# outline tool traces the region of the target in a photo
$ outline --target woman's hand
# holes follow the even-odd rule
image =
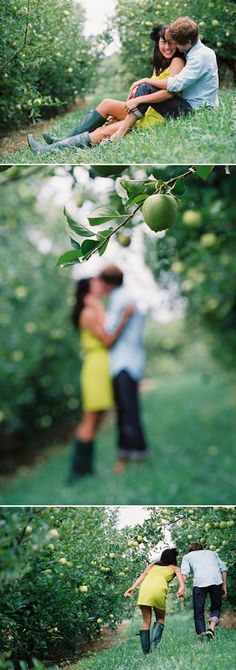
[[[137,108],[139,98],[132,98],[128,100],[124,103],[124,104],[126,111],[129,113],[135,109]]]
[[[134,588],[132,587],[130,587],[124,594],[125,597],[130,597],[132,596],[134,592]]]
[[[183,598],[185,595],[185,588],[184,586],[180,586],[177,593],[177,597],[179,598]]]
[[[150,78],[145,78],[138,80],[134,82],[133,83],[129,90],[129,94],[128,99],[132,98],[135,92],[135,89],[138,88],[139,85],[144,84],[148,84],[152,83]]]

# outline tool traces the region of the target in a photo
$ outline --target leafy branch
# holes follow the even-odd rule
[[[57,261],[57,266],[67,266],[88,261],[96,251],[101,255],[105,252],[110,239],[114,235],[130,221],[140,209],[143,205],[144,201],[151,195],[160,194],[171,194],[177,198],[185,191],[185,178],[189,175],[195,173],[205,181],[215,166],[202,166],[191,166],[181,174],[166,181],[151,178],[144,180],[132,180],[125,177],[119,177],[117,180],[117,192],[120,197],[124,199],[126,208],[134,207],[135,208],[125,214],[121,214],[117,211],[110,208],[105,208],[97,207],[88,218],[90,226],[101,226],[105,224],[114,222],[119,225],[103,230],[95,235],[91,229],[73,220],[68,213],[64,210],[65,215],[67,219],[67,231],[70,237],[73,249],[64,253]],[[81,242],[81,237],[85,239]]]

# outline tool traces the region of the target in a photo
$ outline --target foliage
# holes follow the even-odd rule
[[[58,213],[52,204],[49,217],[43,207],[37,204],[37,176],[21,169],[13,168],[9,185],[5,185],[1,211],[1,307],[0,322],[2,334],[1,341],[1,377],[4,390],[1,395],[1,411],[0,416],[2,450],[5,444],[3,437],[10,438],[15,434],[21,438],[25,455],[28,442],[40,432],[42,434],[62,417],[70,416],[79,409],[79,371],[78,336],[70,323],[70,314],[73,302],[74,286],[62,273],[55,271],[56,256],[63,243],[63,230],[59,231]],[[42,174],[41,187],[45,184]]]
[[[0,634],[1,650],[11,652],[11,656],[14,660],[50,657],[61,649],[75,649],[78,644],[83,644],[94,636],[100,635],[105,624],[113,628],[130,609],[130,605],[123,597],[127,579],[133,579],[134,549],[128,551],[129,559],[126,553],[127,541],[127,532],[120,533],[116,528],[116,510],[107,514],[104,508],[46,508],[6,508],[1,510],[1,625]]]
[[[70,0],[56,0],[52,3],[45,0],[39,3],[35,0],[4,0],[1,4],[1,33],[0,44],[2,81],[0,106],[3,129],[19,126],[29,120],[35,121],[40,115],[53,109],[58,109],[75,100],[76,96],[82,97],[91,89],[100,63],[102,48],[102,38],[96,41],[83,35],[84,23],[84,12],[79,3],[75,3]]]
[[[225,63],[230,68],[233,76],[235,60],[235,51],[234,46],[236,34],[235,10],[235,4],[233,0],[225,0],[224,4],[221,0],[200,0],[196,3],[192,0],[185,0],[184,4],[179,0],[159,0],[158,3],[154,0],[117,0],[117,13],[114,21],[118,29],[122,47],[122,58],[128,70],[132,71],[134,80],[144,76],[150,76],[152,59],[152,46],[149,37],[152,27],[161,23],[167,24],[183,15],[188,15],[199,24],[201,38],[207,45],[215,50],[220,65]]]
[[[200,541],[204,548],[217,552],[226,563],[228,568],[228,586],[229,592],[227,602],[236,609],[236,590],[235,586],[236,572],[236,557],[235,553],[236,531],[236,509],[234,506],[224,507],[206,507],[182,507],[152,508],[150,519],[143,524],[145,528],[144,533],[147,541],[152,540],[154,531],[159,539],[165,538],[165,531],[167,527],[170,530],[172,538],[180,552],[180,561],[184,553],[187,553],[189,543],[196,541]]]
[[[156,277],[165,285],[169,285],[171,274],[178,283],[181,294],[186,298],[188,309],[188,314],[195,324],[202,321],[212,335],[212,345],[216,350],[216,355],[234,365],[232,358],[235,354],[236,300],[235,288],[236,284],[236,234],[234,218],[234,195],[236,180],[236,173],[234,165],[226,175],[223,167],[218,166],[210,175],[206,184],[197,183],[191,175],[186,180],[186,189],[181,196],[181,200],[179,208],[179,219],[176,226],[169,230],[168,234],[157,241],[155,248],[149,241],[147,255],[149,264],[153,269]],[[161,175],[157,169],[156,176]]]

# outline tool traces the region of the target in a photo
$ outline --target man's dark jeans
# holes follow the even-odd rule
[[[181,115],[186,115],[194,111],[189,103],[185,99],[178,95],[174,95],[174,97],[169,99],[163,102],[150,104],[142,103],[139,105],[137,107],[139,114],[138,118],[142,118],[150,105],[152,107],[164,117],[172,117],[176,118]],[[134,97],[152,94],[158,91],[157,87],[147,84],[141,84],[135,93]]]
[[[206,600],[208,593],[210,596],[210,619],[218,623],[220,615],[222,603],[222,584],[218,585],[213,584],[205,587],[193,587],[193,605],[194,613],[195,629],[197,634],[200,635],[206,631],[205,624],[204,611]]]
[[[146,455],[147,449],[143,429],[141,424],[138,391],[138,382],[133,379],[124,369],[113,379],[116,405],[117,409],[118,425],[118,443],[119,457],[127,459],[138,460],[142,459]]]

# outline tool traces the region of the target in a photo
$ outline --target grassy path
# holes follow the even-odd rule
[[[96,476],[88,476],[72,487],[65,485],[65,479],[68,467],[69,447],[63,445],[58,455],[53,455],[46,461],[32,468],[22,477],[17,477],[5,486],[0,496],[0,504],[192,504],[232,504],[235,500],[236,475],[235,470],[236,444],[235,437],[236,433],[235,390],[231,379],[226,372],[222,372],[215,366],[210,371],[198,369],[194,371],[184,371],[172,376],[162,376],[153,390],[146,393],[142,398],[144,420],[150,446],[150,456],[144,464],[130,464],[125,473],[118,475],[113,474],[115,459],[115,431],[112,427],[102,431],[97,442]]]
[[[139,645],[139,638],[134,635],[139,629],[139,621],[129,626],[126,632],[126,639],[122,639],[116,646],[110,649],[101,651],[81,661],[74,667],[78,670],[155,670],[193,670],[236,670],[236,631],[222,628],[217,630],[217,636],[214,641],[201,643],[195,636],[191,614],[168,616],[161,644],[153,654],[144,656]]]
[[[219,109],[212,112],[202,110],[192,115],[188,119],[183,118],[175,120],[171,119],[163,125],[146,131],[139,132],[135,130],[128,134],[124,140],[86,149],[74,149],[67,151],[58,151],[45,156],[36,156],[32,154],[26,143],[21,148],[17,148],[17,140],[15,152],[12,146],[13,142],[3,141],[2,163],[25,164],[54,162],[59,163],[75,164],[82,163],[86,164],[95,163],[171,163],[175,164],[198,163],[234,163],[235,157],[235,137],[234,130],[236,126],[236,98],[234,90],[221,90]],[[50,122],[50,128],[55,130],[58,137],[65,135],[86,111],[85,107],[82,113],[81,110],[67,114],[61,118],[55,120],[54,124]],[[34,129],[38,139],[42,139],[40,133],[42,125]],[[100,100],[91,101],[90,107],[95,106]],[[125,95],[121,95],[121,99],[125,99]]]

